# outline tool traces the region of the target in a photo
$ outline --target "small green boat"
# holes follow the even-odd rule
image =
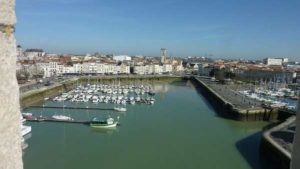
[[[117,126],[118,124],[119,116],[117,121],[116,122],[113,118],[109,118],[102,120],[98,120],[100,119],[95,118],[90,122],[90,126],[94,128],[113,128]]]

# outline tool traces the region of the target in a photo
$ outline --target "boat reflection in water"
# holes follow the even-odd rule
[[[91,130],[93,133],[106,134],[114,134],[112,133],[117,132],[120,130],[116,127],[112,128],[91,128]]]

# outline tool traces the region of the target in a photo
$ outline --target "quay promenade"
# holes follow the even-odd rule
[[[242,84],[232,84],[228,85],[224,84],[220,84],[216,82],[206,78],[196,77],[206,84],[212,89],[218,93],[225,99],[228,101],[234,106],[241,109],[250,109],[261,108],[261,106],[262,102],[254,99],[252,99],[238,92],[240,90],[245,90],[250,89],[253,87],[250,85],[246,84],[240,85]]]
[[[237,91],[240,90],[247,89],[252,86],[244,85],[240,85],[220,84],[216,82],[211,81],[210,78],[197,76],[194,76],[192,79],[201,86],[201,91],[206,95],[208,100],[213,104],[215,108],[221,110],[218,111],[220,115],[237,120],[247,121],[276,120],[278,115],[278,109],[271,109],[263,107],[261,102],[244,96]]]

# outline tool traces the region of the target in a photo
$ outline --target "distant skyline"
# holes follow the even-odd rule
[[[261,59],[267,57],[287,57],[292,60],[300,61],[300,1],[296,0],[285,1],[281,0],[206,0],[130,0],[123,1],[107,0],[16,0],[16,9],[18,21],[16,26],[16,36],[18,43],[25,48],[41,48],[50,53],[93,53],[97,52],[104,53],[153,56],[159,56],[161,47],[168,48],[168,55],[175,56],[196,56],[211,55],[215,58],[232,58]]]

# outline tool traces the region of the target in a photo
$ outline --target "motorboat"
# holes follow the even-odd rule
[[[94,119],[90,122],[90,126],[94,128],[113,128],[117,126],[119,120],[119,116],[117,121],[116,122],[113,118],[109,117],[111,118],[109,118],[102,120],[96,119],[98,118],[92,118]]]

